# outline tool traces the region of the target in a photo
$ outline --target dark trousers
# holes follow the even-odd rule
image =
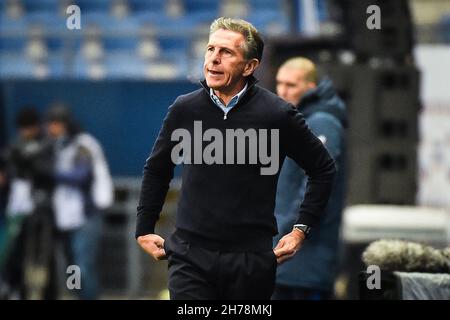
[[[98,263],[98,254],[100,243],[100,239],[102,224],[102,216],[97,211],[88,216],[87,220],[83,226],[75,230],[60,232],[60,239],[63,245],[64,252],[66,259],[67,265],[77,265],[80,269],[82,275],[81,280],[81,290],[73,290],[81,300],[91,300],[98,299],[100,295],[100,289]]]
[[[273,250],[261,252],[225,252],[209,250],[185,241],[176,232],[166,239],[164,246],[168,260],[169,275],[168,284],[171,300],[242,299],[270,299],[274,287],[277,262]]]
[[[47,206],[38,206],[33,213],[29,216],[24,217],[20,224],[15,226],[19,231],[11,244],[1,275],[4,280],[8,285],[11,292],[6,292],[2,299],[9,299],[12,292],[18,291],[18,299],[31,299],[36,300],[41,299],[52,300],[57,298],[56,273],[54,237],[54,231],[51,208]]]

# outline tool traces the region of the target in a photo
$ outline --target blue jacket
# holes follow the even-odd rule
[[[278,266],[276,283],[280,285],[330,291],[333,287],[337,270],[339,242],[339,232],[341,220],[341,213],[344,205],[345,187],[345,141],[344,134],[347,124],[345,106],[343,102],[337,95],[330,79],[323,79],[315,89],[310,91],[305,94],[298,106],[299,111],[304,115],[308,125],[315,135],[320,138],[335,161],[337,172],[331,196],[323,216],[318,226],[312,230],[311,237],[305,241],[302,247],[292,259]],[[274,246],[280,238],[291,231],[294,224],[297,219],[298,209],[305,193],[306,177],[303,170],[290,158],[286,158],[281,171],[277,189],[277,194],[275,211],[279,234],[274,239]]]

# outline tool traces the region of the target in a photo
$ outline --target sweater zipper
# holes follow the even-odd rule
[[[256,81],[249,85],[246,91],[241,97],[241,99],[243,98],[256,83],[258,81]],[[205,89],[209,96],[209,94],[208,87],[203,84],[201,80],[200,82],[200,85]],[[228,116],[227,115],[230,110],[228,112],[224,112],[224,115],[223,120],[227,120]],[[238,103],[239,105],[239,102]]]
[[[223,120],[227,120],[228,118],[228,113],[230,113],[239,103],[238,101],[238,104],[237,104],[232,108],[226,111],[224,111],[224,113]]]
[[[228,113],[229,113],[238,106],[240,101],[238,101],[238,103],[230,109],[229,109],[225,111],[223,111],[224,113],[223,120],[227,120],[228,118]]]

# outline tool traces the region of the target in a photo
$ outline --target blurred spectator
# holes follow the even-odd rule
[[[32,107],[24,107],[18,114],[16,120],[16,126],[18,130],[18,138],[10,147],[6,156],[6,170],[3,179],[8,178],[10,189],[6,207],[7,221],[6,239],[2,251],[3,256],[1,267],[2,274],[1,288],[3,298],[18,298],[29,299],[54,298],[52,277],[53,257],[53,228],[50,199],[52,189],[51,174],[51,148],[44,140],[41,130],[39,113]]]
[[[346,116],[345,105],[338,96],[329,79],[324,79],[318,83],[316,67],[309,59],[298,57],[286,61],[279,69],[277,75],[277,94],[281,97],[295,106],[304,114],[306,122],[315,135],[320,139],[335,160],[338,172],[326,211],[317,228],[311,232],[311,236],[303,245],[297,254],[289,261],[278,266],[275,291],[273,295],[274,299],[292,300],[303,299],[311,300],[328,299],[332,297],[333,288],[338,261],[338,249],[341,214],[344,202],[345,177],[344,168],[345,149],[344,132],[346,125]],[[286,158],[281,171],[278,185],[275,211],[280,235],[290,231],[297,217],[298,208],[304,196],[306,183],[306,177],[304,172],[291,158]],[[274,240],[274,245],[280,240],[278,235]]]
[[[0,149],[0,265],[2,264],[4,251],[3,247],[5,239],[5,216],[6,202],[8,190],[8,186],[6,174],[6,161],[4,149]]]
[[[107,163],[100,145],[94,137],[80,130],[67,106],[58,103],[51,106],[47,113],[47,126],[48,132],[54,143],[55,159],[55,188],[53,198],[53,206],[55,213],[55,220],[57,229],[62,241],[68,265],[77,265],[81,272],[81,289],[77,291],[80,299],[97,299],[99,295],[99,283],[97,267],[97,258],[101,233],[102,221],[100,211],[111,205],[113,199],[112,188],[112,182]]]

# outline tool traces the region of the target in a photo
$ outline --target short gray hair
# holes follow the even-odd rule
[[[244,50],[244,56],[247,60],[256,59],[261,62],[264,47],[264,43],[256,28],[250,23],[241,19],[237,19],[221,17],[212,22],[210,29],[210,35],[220,29],[228,30],[232,31],[237,32],[243,35],[245,40],[243,48]]]

